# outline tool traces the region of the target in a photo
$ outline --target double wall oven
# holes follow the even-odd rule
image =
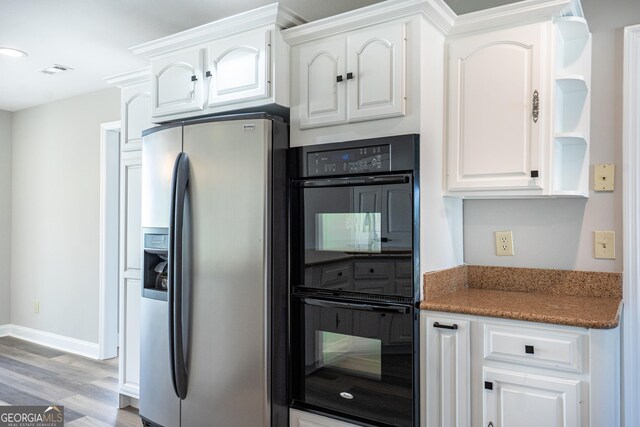
[[[293,407],[367,425],[384,426],[414,426],[419,422],[419,351],[418,332],[419,270],[418,135],[399,136],[304,147],[291,150],[291,316],[291,386]]]

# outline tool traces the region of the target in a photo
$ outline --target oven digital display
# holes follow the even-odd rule
[[[389,172],[391,169],[391,154],[389,145],[381,145],[340,150],[336,150],[312,152],[307,154],[307,166],[309,176],[348,175],[353,174],[383,172]]]
[[[354,252],[363,253],[382,253],[381,240],[381,213],[370,213],[320,213],[316,214],[316,251],[323,251]]]

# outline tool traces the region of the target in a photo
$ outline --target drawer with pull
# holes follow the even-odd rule
[[[516,363],[538,367],[559,369],[566,371],[582,373],[583,369],[584,346],[585,336],[577,332],[507,325],[487,322],[484,326],[484,359],[491,360]]]

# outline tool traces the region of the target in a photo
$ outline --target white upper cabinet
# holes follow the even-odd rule
[[[347,122],[346,109],[346,89],[345,85],[346,53],[346,38],[328,40],[322,40],[302,45],[298,48],[298,79],[300,98],[300,128],[307,128]]]
[[[208,107],[216,106],[244,101],[266,98],[270,95],[269,67],[270,41],[270,30],[260,29],[214,41],[208,47],[208,61],[205,73],[208,83]]]
[[[449,43],[450,64],[449,83],[449,190],[464,189],[540,189],[539,173],[542,139],[544,135],[545,117],[539,113],[541,99],[549,99],[540,77],[546,73],[541,56],[547,54],[542,43],[548,28],[548,24],[534,24],[455,40]]]
[[[519,198],[549,196],[588,197],[588,150],[590,107],[591,39],[587,24],[582,15],[579,1],[543,3],[538,11],[516,4],[460,16],[448,38],[447,47],[448,62],[447,87],[447,191],[448,195],[476,198]]]
[[[295,47],[294,60],[293,84],[298,86],[299,99],[295,100],[299,105],[299,125],[301,129],[405,115],[405,22],[398,22],[390,25],[379,25],[341,35],[314,40]]]
[[[162,57],[152,61],[152,116],[155,117],[184,112],[199,111],[203,110],[203,49],[192,49]]]
[[[289,107],[289,46],[283,41],[281,30],[301,24],[304,20],[276,3],[246,12],[131,48],[134,54],[142,55],[151,61],[152,77],[152,120],[156,123],[230,111],[261,107],[268,112],[271,105],[278,112],[280,107]]]
[[[348,106],[349,121],[369,120],[375,118],[384,118],[404,115],[405,95],[404,91],[405,69],[405,23],[396,23],[388,26],[380,26],[355,32],[348,36],[348,62],[347,66]],[[353,73],[353,78],[349,80],[349,73]]]

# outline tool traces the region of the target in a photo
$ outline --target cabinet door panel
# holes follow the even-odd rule
[[[426,392],[427,412],[427,427],[439,427],[443,426],[462,427],[470,427],[470,326],[470,322],[465,320],[425,316],[422,329],[426,331],[426,374],[427,388]],[[438,328],[433,325],[437,323],[449,326],[455,324],[457,329]]]
[[[492,384],[492,389],[484,389],[484,426],[491,422],[497,427],[536,427],[540,426],[555,427],[580,426],[580,381],[541,376],[518,372],[506,371],[484,367],[484,382]]]
[[[209,78],[208,107],[216,106],[241,101],[247,101],[269,97],[270,92],[269,74],[270,54],[270,31],[262,29],[257,30],[218,40],[210,44],[208,48],[208,65],[207,70],[212,74]]]
[[[347,71],[354,74],[354,78],[348,80],[349,94],[349,103],[348,115],[349,121],[356,121],[399,116],[404,115],[405,97],[404,89],[405,59],[405,23],[398,23],[392,25],[376,27],[356,32],[348,37],[347,50],[349,56]]]
[[[346,47],[344,38],[330,40],[324,40],[317,42],[312,42],[302,45],[298,49],[299,98],[300,116],[300,128],[308,128],[346,122],[346,82],[345,63]],[[338,83],[338,76],[342,77],[342,81]]]
[[[145,82],[140,84],[127,87],[122,89],[122,98],[123,102],[122,109],[122,119],[123,133],[121,149],[124,151],[141,150],[142,131],[151,127],[151,95],[149,89],[149,82]]]
[[[185,112],[203,110],[202,59],[202,51],[198,49],[193,49],[162,58],[152,60],[152,83],[153,113],[154,117]]]
[[[539,170],[541,139],[545,136],[540,127],[544,124],[543,113],[534,124],[532,117],[533,93],[538,90],[544,108],[544,89],[541,85],[542,63],[540,57],[546,27],[543,23],[464,38],[450,43],[449,148],[449,189],[466,188],[488,189],[495,188],[521,188],[540,189],[539,180],[531,177],[531,170]]]

